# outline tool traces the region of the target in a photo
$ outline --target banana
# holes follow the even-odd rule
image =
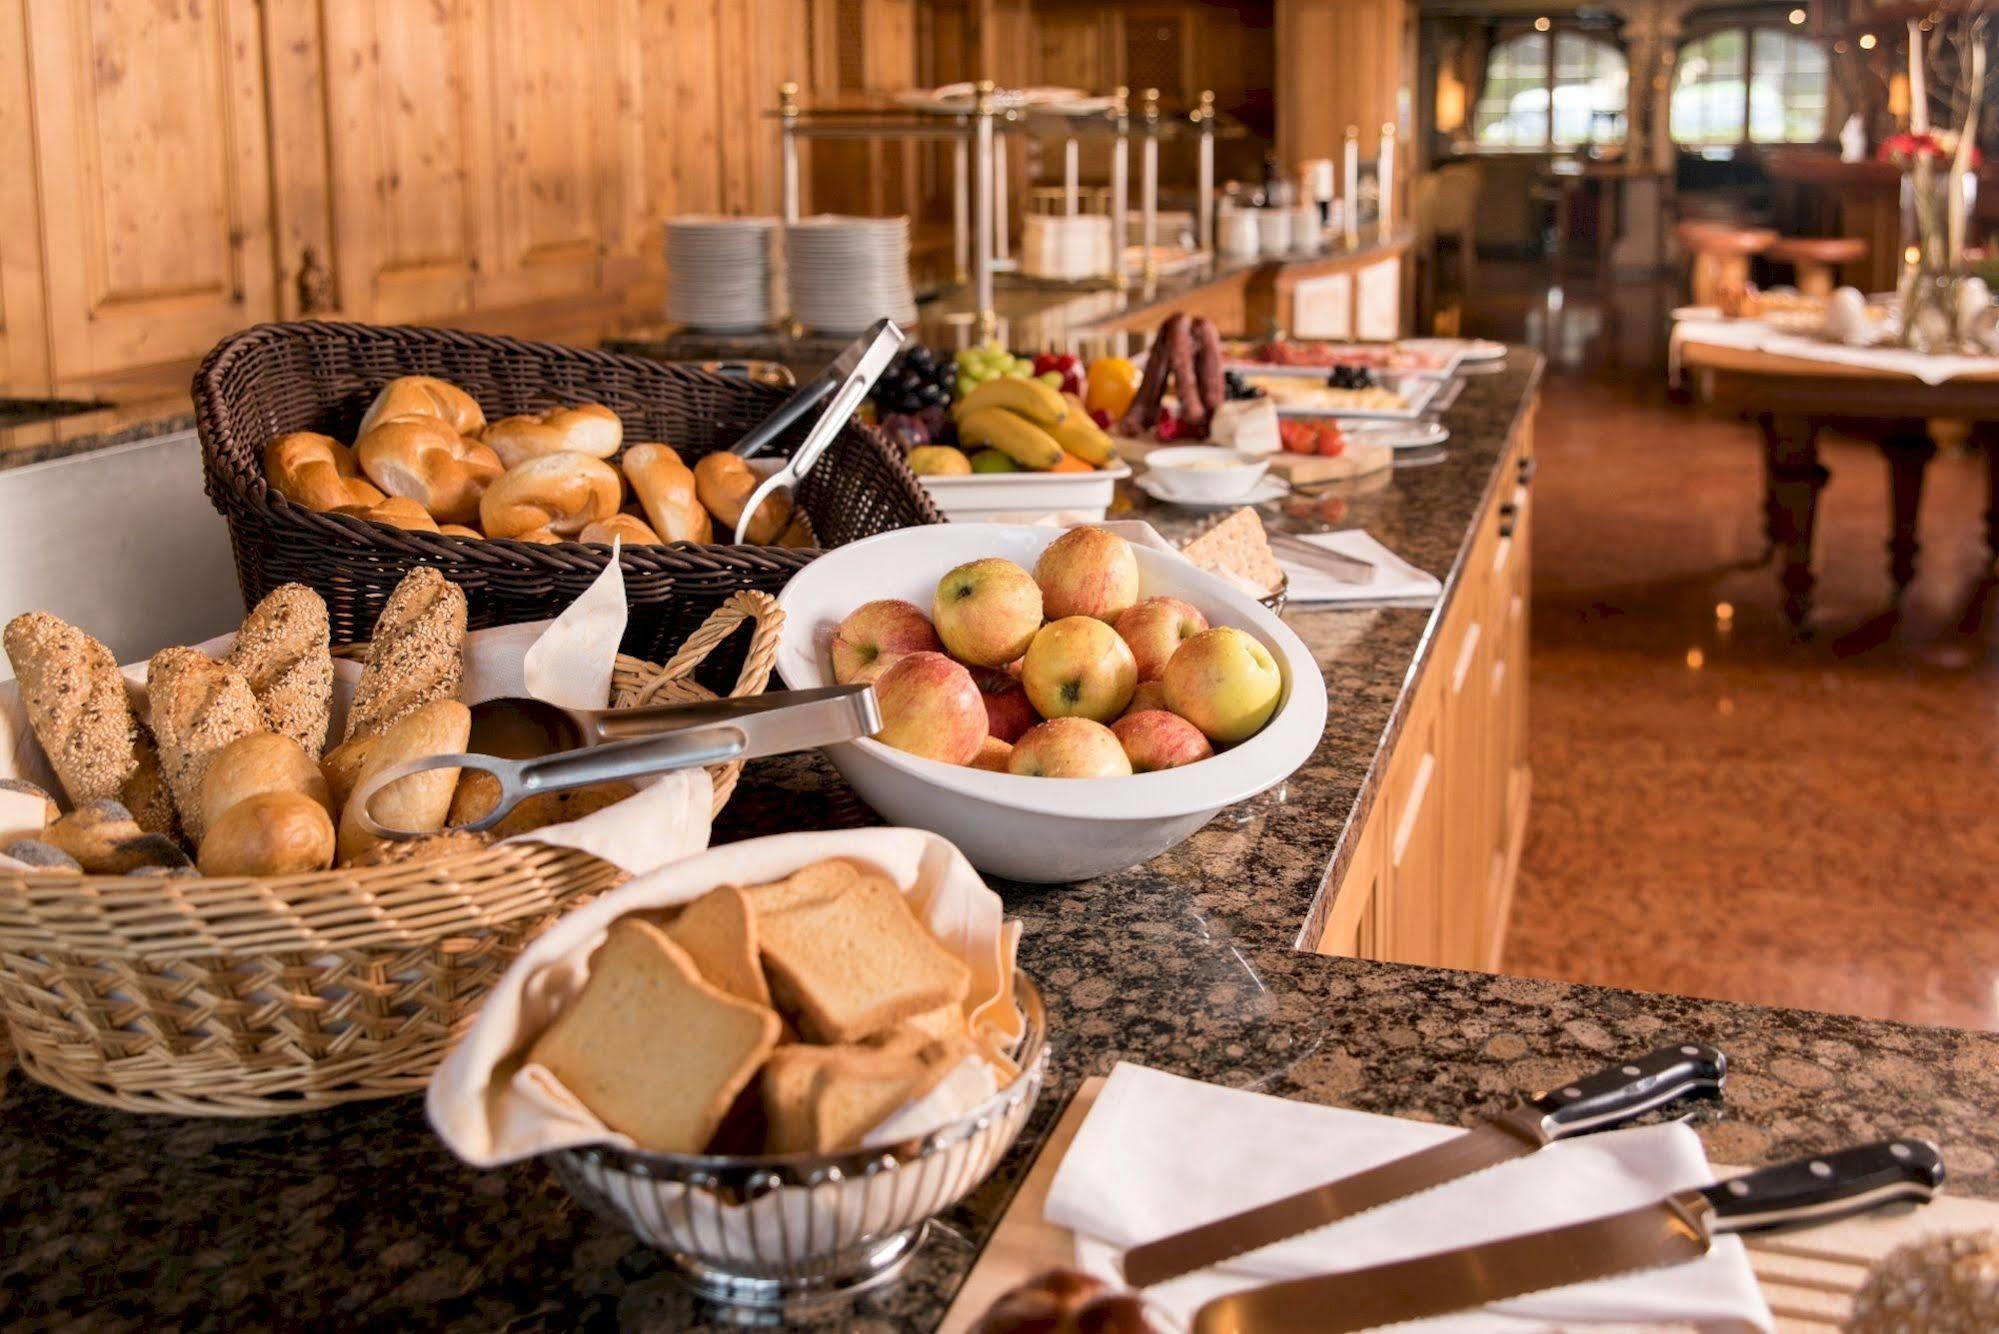
[[[1005,409],[1021,415],[1037,426],[1046,427],[1058,424],[1069,414],[1069,407],[1062,394],[1051,386],[1038,380],[1003,377],[982,383],[956,405],[952,414],[960,420],[974,412],[990,408]]]
[[[1109,466],[1115,459],[1115,450],[1110,437],[1096,425],[1080,402],[1072,396],[1066,396],[1069,400],[1069,410],[1062,422],[1048,428],[1048,432],[1061,448],[1096,467]]]
[[[1044,429],[1020,415],[1002,408],[985,407],[965,414],[958,423],[959,444],[964,447],[990,446],[1003,452],[1025,468],[1040,471],[1052,469],[1062,461],[1063,449]]]

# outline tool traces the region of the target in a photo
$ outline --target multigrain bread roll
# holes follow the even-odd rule
[[[466,626],[467,608],[464,592],[432,567],[418,567],[405,576],[391,595],[373,631],[369,653],[347,715],[345,738],[382,733],[400,718],[431,701],[455,697],[462,678],[462,649]]]
[[[572,406],[556,406],[537,413],[517,415],[500,419],[487,426],[480,439],[495,451],[505,467],[512,468],[529,459],[550,453],[575,452],[606,460],[615,455],[622,441],[622,423],[616,414],[601,404],[585,403]]]
[[[488,488],[480,503],[481,524],[488,538],[512,538],[543,531],[565,538],[577,536],[585,526],[617,513],[622,502],[622,482],[616,470],[602,460],[580,453],[564,452],[534,456],[511,468]]]
[[[732,536],[745,505],[761,480],[742,457],[723,451],[705,455],[693,468],[699,499],[721,529]],[[761,545],[773,543],[785,529],[791,513],[791,499],[780,493],[775,493],[760,505],[745,533],[747,541]]]
[[[372,505],[350,505],[338,507],[328,512],[365,519],[410,531],[439,533],[444,530],[417,500],[395,495]]]
[[[381,490],[361,476],[358,464],[350,448],[326,435],[310,432],[297,432],[275,437],[265,447],[263,459],[267,482],[287,500],[317,511],[329,511],[348,506],[371,506],[385,499]]]
[[[422,839],[379,842],[356,857],[349,865],[354,867],[389,866],[431,861],[472,852],[482,851],[494,841],[490,832],[473,833],[455,830],[446,830]]]
[[[470,710],[456,699],[439,699],[414,710],[388,729],[371,751],[359,774],[359,785],[399,764],[435,755],[464,751],[470,735]],[[443,827],[460,773],[456,768],[443,768],[412,775],[378,792],[369,804],[374,820],[388,827],[434,833]],[[342,865],[349,865],[380,841],[361,825],[361,803],[351,798],[343,808],[338,833],[338,855]]]
[[[189,859],[171,837],[143,830],[126,807],[108,798],[86,803],[51,825],[42,834],[40,839],[71,857],[84,873],[98,875],[126,875],[144,871],[182,871],[190,867]]]
[[[254,692],[242,674],[189,647],[174,647],[155,655],[148,668],[148,691],[152,729],[159,745],[162,766],[180,823],[191,841],[198,844],[205,832],[201,787],[214,756],[237,739],[266,729]]]
[[[587,525],[578,536],[578,541],[608,545],[620,539],[626,545],[660,545],[665,540],[642,519],[632,514],[622,512]]]
[[[47,613],[31,612],[12,619],[0,637],[16,674],[30,725],[72,805],[102,798],[119,799],[147,832],[171,834],[175,827],[174,813],[152,737],[132,711],[123,678],[109,650],[90,636]]]
[[[626,476],[653,529],[664,541],[713,542],[711,518],[699,499],[695,475],[670,446],[655,442],[640,442],[627,449],[621,461]]]
[[[485,415],[476,400],[457,386],[435,377],[412,375],[391,380],[379,392],[364,416],[356,432],[357,439],[369,433],[376,424],[393,417],[411,415],[435,417],[445,422],[461,435],[476,435],[486,426]]]
[[[256,794],[232,805],[210,826],[199,848],[198,867],[203,876],[265,876],[298,874],[329,869],[335,853],[335,829],[325,806],[305,793],[294,791],[270,791]]]
[[[386,494],[416,500],[435,520],[463,525],[479,513],[482,493],[504,471],[496,454],[486,445],[460,434],[448,423],[435,416],[413,415],[383,418],[357,439],[354,452],[365,475]]]
[[[247,616],[225,661],[248,679],[269,729],[295,740],[312,759],[319,757],[327,736],[333,678],[328,612],[319,594],[303,584],[287,584],[271,591]]]

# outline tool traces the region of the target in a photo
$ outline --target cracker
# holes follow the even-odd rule
[[[736,997],[768,1008],[772,1001],[759,959],[757,923],[747,895],[735,886],[720,886],[688,904],[666,930],[666,935],[685,950],[709,983]]]
[[[705,1150],[737,1097],[775,1047],[779,1024],[772,1010],[744,1002],[704,981],[687,953],[654,926],[629,917],[614,924],[595,956],[584,988],[533,1045],[528,1059],[543,1065],[604,1123],[647,1150],[691,1154]]]
[[[1274,592],[1284,581],[1283,571],[1270,548],[1261,519],[1253,509],[1245,507],[1238,509],[1187,543],[1180,553],[1198,567],[1212,573],[1236,576],[1267,592]]]

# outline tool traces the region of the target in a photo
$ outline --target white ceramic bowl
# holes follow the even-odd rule
[[[983,522],[1009,516],[1058,512],[1102,520],[1114,498],[1116,482],[1131,477],[1130,467],[1121,461],[1108,468],[1085,473],[1021,472],[923,476],[919,478],[939,509],[955,522]]]
[[[1204,503],[1214,503],[1244,497],[1254,490],[1269,468],[1269,460],[1221,446],[1170,446],[1151,450],[1144,459],[1153,485],[1175,498]]]
[[[1304,642],[1269,610],[1172,553],[1135,545],[1142,596],[1174,595],[1201,609],[1213,625],[1234,626],[1255,636],[1271,651],[1284,679],[1284,693],[1270,722],[1255,736],[1213,757],[1181,768],[1109,779],[1047,779],[996,773],[919,758],[868,738],[827,748],[828,757],[863,798],[890,822],[932,830],[951,840],[983,871],[1021,881],[1050,884],[1085,879],[1134,866],[1179,843],[1224,808],[1276,786],[1307,760],[1322,735],[1327,709],[1324,680]],[[929,610],[939,578],[960,563],[1000,555],[1029,569],[1062,529],[1022,525],[952,523],[899,530],[831,550],[796,575],[778,598],[786,616],[777,652],[777,669],[788,686],[801,689],[833,684],[828,646],[843,617],[868,600],[899,597]]]

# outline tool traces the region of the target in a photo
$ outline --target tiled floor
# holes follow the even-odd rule
[[[1590,301],[1552,302],[1525,274],[1494,273],[1471,306],[1469,329],[1543,343],[1555,364],[1540,415],[1531,708],[1535,801],[1504,966],[1508,972],[1924,1022],[1999,1028],[1999,616],[1983,540],[1984,462],[1977,457],[1941,457],[1932,467],[1922,513],[1920,572],[1898,617],[1886,571],[1886,480],[1879,452],[1858,440],[1831,443],[1818,546],[1819,604],[1811,640],[1798,641],[1780,617],[1774,571],[1762,561],[1757,443],[1751,426],[1667,401],[1659,334],[1665,289],[1627,288],[1609,319]]]

